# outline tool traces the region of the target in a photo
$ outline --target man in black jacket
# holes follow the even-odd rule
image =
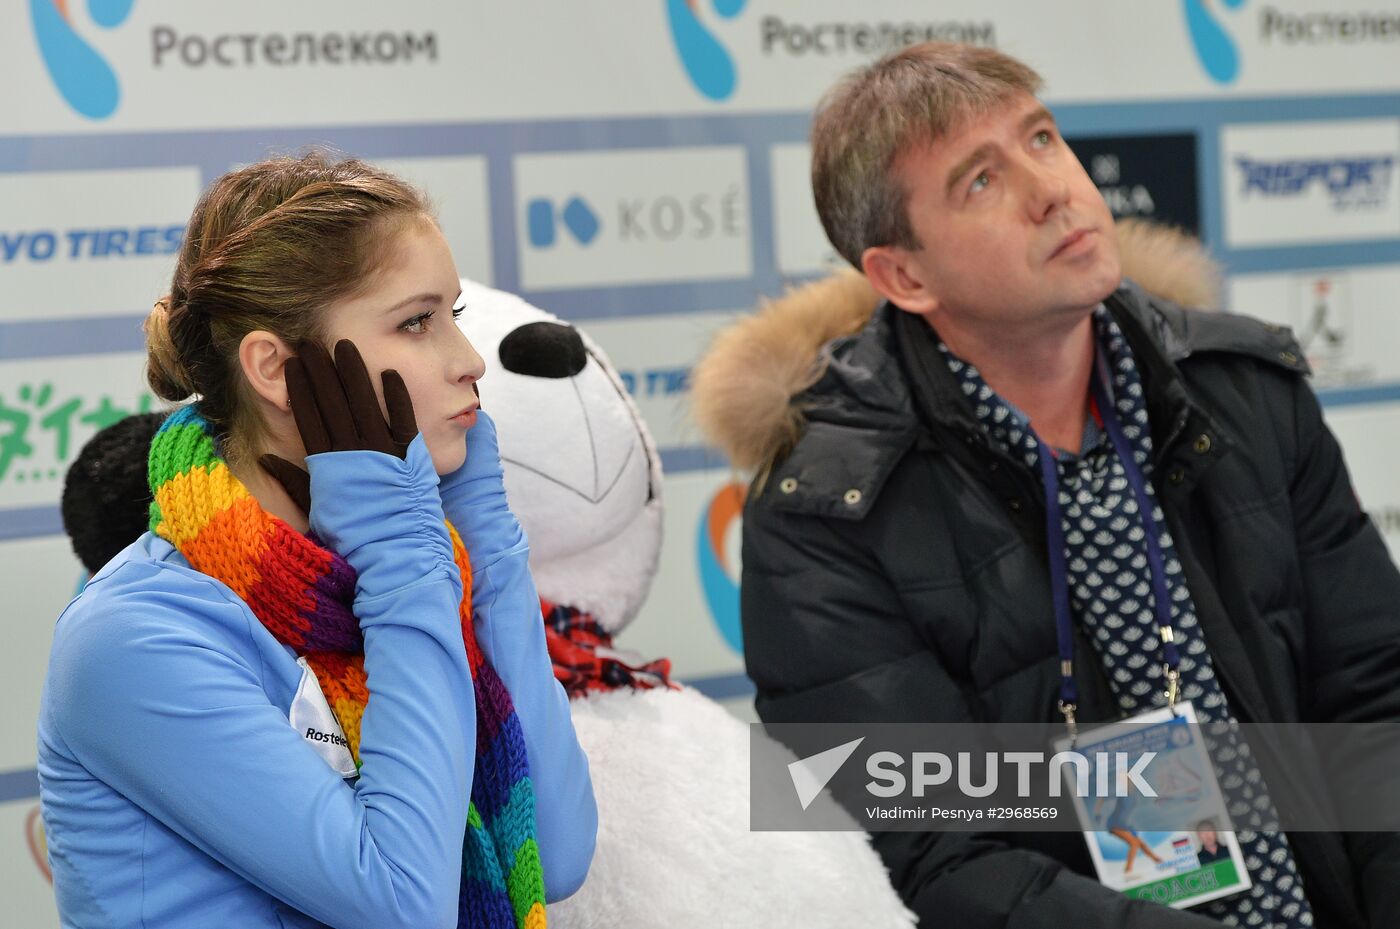
[[[1239,316],[1183,309],[1124,280],[1116,230],[1102,199],[1035,96],[1040,80],[1028,67],[992,50],[932,43],[895,53],[837,86],[813,122],[813,183],[819,213],[831,243],[863,274],[839,277],[772,307],[721,337],[695,372],[696,416],[736,464],[758,472],[745,509],[742,595],[745,656],[765,722],[1053,722],[1070,692],[1080,722],[1112,720],[1163,704],[1169,683],[1208,720],[1251,722],[1363,722],[1400,720],[1400,579],[1375,528],[1358,506],[1338,447],[1303,376],[1308,368],[1290,332]],[[1187,929],[1221,923],[1282,928],[1400,926],[1400,838],[1392,834],[1239,832],[1253,889],[1185,911],[1134,900],[1099,885],[1079,833],[878,832],[873,839],[906,903],[930,926]],[[1268,744],[1252,744],[1262,806],[1291,810],[1309,802],[1296,763]],[[1073,673],[1063,680],[1049,553],[1061,548],[1073,625]],[[1125,601],[1094,570],[1108,528],[1123,589],[1165,591]],[[1190,262],[1161,267],[1161,250],[1140,276],[1193,276]],[[1180,657],[1163,662],[1173,629]],[[1146,481],[1137,497],[1124,490],[1138,474]],[[1045,518],[1050,492],[1062,521]]]

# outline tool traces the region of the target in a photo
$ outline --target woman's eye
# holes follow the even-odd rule
[[[419,334],[428,331],[430,321],[434,314],[433,310],[417,315],[407,320],[398,327],[400,331],[404,331],[413,334]]]
[[[451,312],[454,320],[460,317],[466,307],[466,294],[461,294],[451,308]]]

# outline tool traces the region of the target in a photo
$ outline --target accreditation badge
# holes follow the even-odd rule
[[[1064,765],[1065,778],[1100,882],[1110,889],[1177,908],[1186,908],[1240,892],[1252,886],[1241,850],[1225,813],[1225,803],[1191,703],[1180,702],[1173,708],[1158,708],[1114,724],[1081,732],[1072,747],[1069,736],[1054,742],[1056,752],[1075,752],[1085,757],[1084,765]]]

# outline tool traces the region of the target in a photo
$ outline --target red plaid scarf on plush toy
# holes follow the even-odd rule
[[[588,693],[628,688],[634,689],[677,688],[670,681],[670,660],[664,657],[647,662],[636,654],[613,649],[611,635],[603,629],[591,615],[569,606],[557,605],[541,597],[541,604],[546,630],[547,645],[554,668],[555,677],[560,681],[571,699]]]

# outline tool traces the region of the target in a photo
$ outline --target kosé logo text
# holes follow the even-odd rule
[[[522,286],[530,290],[749,277],[751,273],[749,208],[746,157],[739,147],[642,150],[522,155],[515,162]]]
[[[1397,170],[1400,166],[1400,120],[1371,119],[1225,126],[1222,132],[1222,165],[1226,239],[1231,247],[1387,238],[1400,235],[1400,201],[1397,197]]]

